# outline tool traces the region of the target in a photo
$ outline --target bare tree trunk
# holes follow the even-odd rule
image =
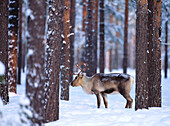
[[[12,92],[17,93],[16,86],[17,88],[17,50],[18,34],[18,10],[19,4],[18,0],[10,0],[10,4],[9,5],[10,9],[9,14],[9,74],[8,72],[9,76],[9,81],[8,79],[9,85],[9,91]]]
[[[100,43],[100,52],[99,61],[100,73],[104,73],[105,65],[105,39],[104,38],[105,32],[104,27],[105,29],[104,18],[104,0],[99,0],[99,2],[100,10],[99,8],[100,14],[100,23],[99,28],[100,26],[99,30],[100,29],[99,33]]]
[[[93,61],[94,75],[97,71],[97,67],[98,61],[97,55],[98,56],[97,54],[98,50],[97,52],[98,47],[97,49],[98,45],[98,4],[99,6],[98,0],[96,0],[94,4],[95,4],[94,7],[94,15],[95,17],[93,25],[94,24],[93,28],[94,30],[93,36],[94,38],[93,37],[94,43],[93,41],[94,44],[93,46],[94,50],[93,48],[94,53],[93,51],[94,56],[92,57],[94,57]]]
[[[117,30],[116,35],[117,40],[115,44],[116,45],[115,48],[115,69],[118,69],[119,65],[119,57],[118,59],[119,52],[118,54],[119,46],[119,41],[118,43],[119,37],[119,32]],[[116,22],[116,26],[119,26],[119,20],[117,18]],[[116,10],[117,8],[117,12],[119,12],[119,7],[117,6]]]
[[[86,28],[86,36],[85,51],[85,55],[84,60],[86,64],[87,62],[87,71],[86,69],[87,76],[91,76],[95,73],[94,70],[93,62],[94,56],[93,52],[94,54],[93,48],[94,50],[93,41],[94,43],[93,36],[93,23],[95,22],[93,22],[95,15],[93,18],[93,12],[95,0],[90,0],[92,1],[88,1],[87,4],[87,20],[86,25],[87,23]]]
[[[147,0],[137,0],[137,9],[136,16],[137,14],[136,25],[136,89],[135,106],[135,110],[144,108],[148,108],[148,93],[147,76],[147,71],[148,73],[147,64],[147,40],[148,42],[147,35],[147,24],[148,20],[147,15]]]
[[[8,83],[7,83],[8,81],[8,7],[9,3],[8,0],[1,0],[0,3],[0,60],[5,66],[5,74],[3,78],[5,79],[6,83],[6,84],[4,84],[0,82],[0,97],[1,97],[4,104],[7,104],[9,102],[8,89]]]
[[[109,70],[111,73],[112,69],[112,47],[109,51]]]
[[[169,46],[165,45],[165,62],[164,60],[165,66],[165,78],[167,78],[168,74],[167,76],[168,66],[168,47]],[[165,36],[165,42],[167,45],[168,41],[168,21],[166,21],[165,26],[165,33],[166,31]]]
[[[45,100],[45,122],[50,122],[55,121],[59,119],[59,83],[60,67],[60,63],[61,57],[60,59],[61,54],[60,51],[61,51],[60,47],[61,41],[61,33],[62,15],[62,8],[63,10],[62,0],[50,0],[49,3],[49,11],[48,9],[49,18],[47,24],[48,22],[48,30],[46,52],[47,57],[46,60],[46,82],[45,87],[46,91]],[[58,13],[56,16],[56,14],[53,10],[54,7]]]
[[[20,84],[21,84],[21,76],[22,62],[22,0],[19,0],[19,33],[18,38],[19,36],[18,40],[19,40],[18,44],[19,42],[18,47],[19,47],[18,50],[18,70],[17,68],[18,72],[17,71],[18,74],[17,79],[17,83]]]
[[[160,41],[161,31],[161,0],[157,1],[158,0],[154,0],[152,1],[148,1],[148,9],[150,10],[148,16],[148,27],[149,31],[148,40],[148,48],[149,46],[148,55],[148,79],[149,97],[148,101],[149,107],[161,107],[161,59],[161,51],[160,47],[161,47]]]
[[[75,22],[75,3],[76,1],[75,0],[71,0],[71,8],[70,23],[71,28],[70,31],[70,35],[71,33],[70,38],[70,69],[71,73],[73,73],[74,65],[74,36]],[[70,75],[70,81],[72,81],[73,77],[74,76]]]
[[[87,4],[86,0],[83,0],[83,20],[82,25],[83,25],[82,29],[85,33],[85,29],[87,17]]]
[[[117,41],[115,44],[115,65],[114,63],[115,69],[118,69],[119,67],[119,57],[118,59],[119,55],[118,57],[119,53],[118,54],[119,47],[119,43]]]
[[[128,58],[128,0],[126,0],[125,4],[126,2],[125,7],[125,18],[124,33],[124,50],[123,65],[123,73],[127,73]]]
[[[63,33],[64,37],[63,42],[63,49],[61,70],[61,100],[69,100],[69,89],[70,73],[70,37],[69,39],[70,31],[70,0],[65,0],[64,3],[64,8],[63,25]]]
[[[30,101],[30,105],[29,108],[33,115],[31,118],[32,124],[30,125],[42,125],[42,123],[44,119],[44,113],[45,109],[44,108],[45,102],[44,98],[45,98],[44,94],[45,74],[45,32],[46,12],[46,2],[43,0],[29,0],[28,2],[29,8],[32,12],[33,15],[30,15],[28,18],[28,29],[29,35],[27,39],[27,45],[28,49],[27,58],[27,65],[26,84],[26,94]]]

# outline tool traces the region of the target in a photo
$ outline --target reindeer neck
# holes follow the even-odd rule
[[[91,94],[92,93],[91,88],[92,84],[91,77],[84,76],[82,82],[81,86],[86,93]]]

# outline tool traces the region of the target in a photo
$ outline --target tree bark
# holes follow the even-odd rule
[[[70,35],[71,33],[70,38],[70,70],[72,74],[74,70],[74,36],[75,22],[75,3],[76,1],[75,0],[71,0],[71,8],[70,23],[70,27],[71,25],[70,31]],[[73,77],[74,76],[70,75],[70,81],[72,81]]]
[[[64,8],[63,25],[63,37],[64,35],[63,44],[62,60],[61,71],[61,100],[69,100],[69,89],[70,73],[70,37],[69,39],[70,32],[70,0],[65,0],[64,3]]]
[[[83,19],[82,26],[83,24],[82,29],[85,33],[86,20],[87,18],[87,4],[86,0],[83,0]]]
[[[149,11],[148,18],[148,27],[149,31],[148,40],[148,46],[149,50],[148,57],[148,79],[149,97],[148,101],[149,107],[161,107],[161,59],[161,46],[160,42],[161,32],[161,0],[157,1],[158,0],[154,0],[152,1],[148,1],[148,7]]]
[[[95,5],[95,0],[90,0],[92,1],[88,1],[87,4],[87,20],[86,25],[87,23],[86,28],[86,41],[84,49],[85,47],[85,51],[84,62],[87,63],[87,71],[86,69],[87,76],[91,76],[95,74],[93,73],[95,73],[93,64],[94,58],[94,53],[93,48],[94,50],[94,45],[93,41],[94,43],[93,30],[94,26],[93,25],[94,22],[93,21],[95,20],[95,16],[93,16],[93,12]]]
[[[22,62],[22,0],[19,0],[19,33],[18,31],[19,35],[18,34],[19,39],[18,37],[19,42],[17,43],[19,43],[18,46],[19,47],[18,50],[18,70],[17,68],[18,72],[17,71],[18,74],[17,79],[17,83],[20,84],[21,84],[21,76]]]
[[[136,89],[135,106],[135,110],[145,108],[147,109],[148,107],[148,93],[147,76],[148,71],[147,62],[147,41],[148,41],[147,37],[148,37],[146,33],[147,33],[147,24],[148,20],[147,15],[147,0],[137,0],[137,9],[136,16],[137,14],[136,25]]]
[[[97,52],[98,46],[98,3],[99,5],[98,0],[96,0],[94,4],[95,4],[94,7],[94,12],[93,12],[95,17],[94,18],[94,24],[93,22],[94,26],[93,27],[94,31],[93,38],[94,36],[93,41],[94,39],[93,46],[94,49],[93,50],[94,52],[93,51],[94,56],[92,57],[94,57],[93,62],[93,67],[94,71],[93,69],[95,75],[96,71],[97,72],[98,58],[97,59],[98,55],[97,54],[98,50]]]
[[[44,98],[45,98],[44,94],[45,74],[45,32],[46,12],[46,2],[43,0],[30,0],[28,1],[29,9],[33,12],[29,15],[28,19],[28,23],[27,27],[29,35],[27,39],[27,51],[28,49],[27,58],[27,64],[26,83],[26,94],[30,101],[30,105],[29,108],[33,115],[34,116],[30,117],[32,124],[30,125],[42,125],[42,123],[44,119],[44,106],[45,102]]]
[[[125,5],[125,18],[124,33],[124,50],[123,65],[123,73],[127,73],[128,58],[128,4],[129,6],[128,1],[130,0],[126,0]]]
[[[99,28],[100,26],[99,30],[100,29],[99,33],[100,43],[100,52],[99,61],[100,73],[104,73],[105,65],[105,37],[104,39],[105,32],[104,27],[105,29],[104,16],[104,0],[100,0],[99,2],[100,10],[99,8],[100,14],[100,23]]]
[[[165,67],[164,65],[165,69],[164,67],[165,71],[165,78],[167,78],[168,74],[167,75],[168,69],[168,47],[169,46],[165,45],[165,61],[164,59]],[[168,41],[168,21],[166,21],[165,26],[165,42],[167,45]]]
[[[7,84],[8,80],[8,7],[9,3],[8,0],[1,0],[0,3],[0,60],[5,66],[5,74],[3,78],[5,79],[6,84],[0,84],[0,97],[1,97],[4,104],[7,104],[9,102],[8,89],[8,82]]]
[[[19,4],[18,0],[10,0],[9,3],[10,10],[9,13],[9,71],[8,75],[9,73],[9,77],[10,79],[8,80],[9,86],[9,92],[12,92],[17,93],[16,86],[17,88],[17,50],[18,34],[18,12]]]
[[[44,89],[45,88],[46,90],[45,101],[45,120],[43,121],[47,122],[45,123],[55,121],[59,119],[59,82],[60,68],[61,52],[60,54],[61,48],[60,50],[61,40],[61,33],[62,15],[62,8],[63,10],[62,0],[50,0],[49,3],[49,8],[48,12],[49,18],[47,24],[48,22],[48,33],[47,37],[46,54],[47,55],[46,60],[46,81]],[[56,16],[56,12],[57,10],[58,14]],[[55,8],[55,10],[52,9]]]

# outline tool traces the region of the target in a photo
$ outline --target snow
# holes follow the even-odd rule
[[[0,61],[0,75],[4,75],[5,73],[5,68],[4,64]]]
[[[50,123],[46,123],[45,126],[60,126],[58,125],[65,126],[102,126],[102,125],[107,126],[166,126],[170,125],[170,92],[169,94],[170,86],[169,84],[170,80],[170,69],[169,72],[169,78],[167,79],[162,78],[162,108],[149,108],[149,110],[145,109],[136,111],[134,110],[135,104],[135,86],[134,84],[131,91],[131,95],[134,101],[132,109],[125,109],[124,107],[126,103],[125,99],[119,94],[112,95],[108,95],[108,105],[110,106],[106,110],[102,101],[100,109],[97,109],[97,103],[96,96],[87,94],[83,91],[81,87],[70,87],[70,101],[64,101],[60,100],[60,115],[59,120]],[[22,111],[28,113],[29,116],[32,113],[28,109],[24,108],[20,109],[20,104],[25,105],[29,105],[29,100],[24,96],[25,90],[25,74],[22,74],[22,85],[18,85],[17,94],[10,93],[10,102],[8,105],[2,106],[2,102],[0,100],[0,111],[2,111],[2,119],[0,115],[0,126],[18,126],[20,123],[20,118],[23,118]],[[135,77],[135,70],[128,69],[128,73]],[[115,73],[122,73],[122,69],[117,71],[112,71]],[[109,73],[107,69],[105,73]],[[163,76],[163,71],[162,74]]]

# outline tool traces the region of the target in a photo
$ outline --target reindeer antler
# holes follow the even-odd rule
[[[77,62],[76,66],[80,69],[80,72],[78,74],[72,73],[70,74],[73,75],[77,75],[81,72],[85,72],[87,69],[87,63],[85,63],[81,62],[82,65],[85,66],[85,70],[81,69],[79,64]]]

